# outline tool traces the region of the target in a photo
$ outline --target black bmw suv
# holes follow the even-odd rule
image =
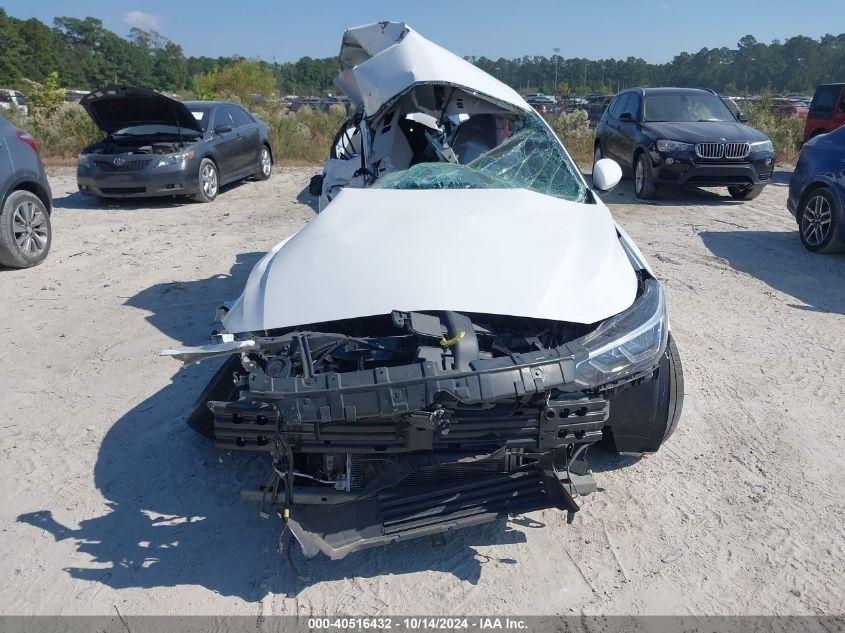
[[[634,177],[635,193],[639,198],[650,199],[656,196],[658,185],[662,183],[680,186],[726,186],[732,198],[747,200],[755,198],[771,178],[775,158],[772,142],[761,132],[745,124],[747,117],[741,113],[735,116],[715,92],[703,89],[673,88],[635,88],[618,93],[605,111],[597,127],[594,152],[595,160],[606,157],[618,161],[624,172]]]

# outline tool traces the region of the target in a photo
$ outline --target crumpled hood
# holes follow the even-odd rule
[[[603,320],[629,307],[636,297],[636,275],[619,241],[611,215],[604,205],[571,202],[522,189],[458,190],[388,190],[347,188],[322,212],[292,237],[278,245],[255,266],[243,292],[222,321],[228,332],[239,333],[266,330],[402,311],[456,311],[548,319],[589,324]]]
[[[203,131],[200,124],[183,103],[151,90],[132,86],[111,86],[88,93],[80,103],[92,119],[104,133],[111,134],[127,126],[148,124],[173,125],[194,130],[202,135]]]
[[[736,122],[645,122],[642,127],[652,130],[659,138],[690,143],[713,142],[720,142],[723,138],[727,142],[752,142],[768,140],[764,134],[752,127]]]

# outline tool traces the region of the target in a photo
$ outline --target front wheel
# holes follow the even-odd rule
[[[751,200],[759,196],[765,185],[732,185],[728,187],[728,192],[732,198],[740,200]]]
[[[604,430],[603,447],[613,452],[630,455],[639,455],[656,452],[660,447],[676,430],[682,414],[684,395],[684,375],[680,356],[673,337],[670,332],[665,352],[652,379],[643,381],[612,390],[607,395],[610,413]]]
[[[638,198],[643,199],[654,199],[657,194],[657,187],[653,180],[648,158],[646,152],[640,154],[636,162],[634,178],[635,193]]]
[[[799,218],[799,231],[802,244],[810,251],[816,253],[835,253],[845,251],[845,244],[839,234],[841,233],[839,225],[842,220],[842,210],[838,208],[835,198],[827,188],[819,188],[811,192],[802,206]]]
[[[262,145],[261,151],[260,153],[259,168],[257,175],[260,180],[267,180],[271,177],[273,164],[272,157],[269,149],[266,145]]]
[[[664,443],[674,432],[680,419],[683,407],[684,393],[684,380],[683,369],[679,352],[671,333],[668,338],[666,355],[668,362],[668,367],[670,375],[670,382],[668,392],[668,414],[666,430],[663,439]]]
[[[205,158],[201,161],[198,173],[198,191],[194,196],[194,200],[205,203],[213,201],[217,197],[219,189],[219,178],[217,168],[213,161],[208,158]]]
[[[26,268],[38,265],[47,257],[51,244],[51,225],[49,215],[44,204],[39,197],[28,191],[14,191],[7,198],[0,212],[0,265],[16,268]]]

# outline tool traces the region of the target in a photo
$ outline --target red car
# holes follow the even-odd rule
[[[771,109],[775,116],[782,119],[793,118],[798,118],[807,116],[809,109],[809,104],[805,101],[798,99],[786,98],[784,99],[776,99],[772,102]]]
[[[841,126],[845,125],[845,82],[835,84],[824,84],[817,86],[806,120],[804,134],[804,141],[820,134],[830,132]]]

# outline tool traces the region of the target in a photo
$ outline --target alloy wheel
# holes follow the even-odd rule
[[[265,177],[269,177],[272,167],[272,163],[269,151],[266,147],[263,147],[261,151],[261,160],[260,158],[261,168],[262,172]]]
[[[821,246],[827,239],[831,229],[832,210],[829,202],[825,196],[821,195],[817,195],[810,198],[804,208],[801,221],[801,230],[805,240],[811,246]]]
[[[635,188],[637,193],[640,193],[642,190],[644,179],[644,173],[642,164],[642,160],[638,160],[636,165],[635,172]]]
[[[48,236],[45,219],[45,212],[32,201],[25,201],[20,203],[13,213],[12,222],[12,231],[14,239],[21,252],[30,257],[34,257],[43,253],[47,246]]]
[[[216,195],[218,186],[216,169],[210,162],[203,165],[201,173],[201,182],[203,191],[208,198],[212,198]]]

